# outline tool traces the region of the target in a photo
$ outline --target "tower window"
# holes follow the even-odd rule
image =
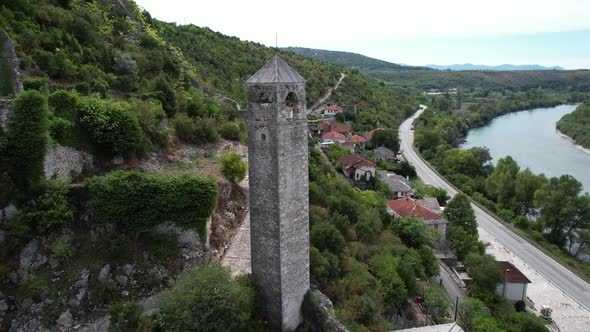
[[[266,104],[270,103],[269,97],[265,95],[264,92],[261,92],[258,98],[257,102],[262,104]]]
[[[290,92],[287,96],[285,100],[286,111],[287,115],[287,119],[292,119],[294,115],[295,113],[296,115],[299,111],[297,105],[298,101],[298,97],[297,96],[294,92]]]

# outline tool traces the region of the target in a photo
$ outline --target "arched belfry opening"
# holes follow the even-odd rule
[[[270,103],[270,100],[268,96],[263,92],[261,92],[258,97],[257,102],[261,104],[266,104]]]
[[[299,111],[297,106],[299,101],[297,95],[293,92],[289,92],[285,100],[285,104],[287,115],[287,119],[292,119]]]

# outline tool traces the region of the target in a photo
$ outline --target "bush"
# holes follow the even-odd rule
[[[49,90],[48,89],[48,79],[45,77],[34,77],[30,78],[27,78],[23,80],[23,89],[26,91],[35,90],[43,94],[47,95]]]
[[[496,213],[499,218],[504,221],[508,223],[512,223],[514,220],[514,213],[510,210],[505,209],[501,209],[496,212]]]
[[[53,254],[52,259],[59,261],[57,262],[62,262],[66,261],[75,254],[75,248],[72,242],[72,236],[69,234],[63,234],[55,240],[51,248]]]
[[[215,143],[219,141],[219,135],[215,126],[214,120],[209,118],[204,118],[202,119],[197,119],[195,127],[195,137],[197,143]]]
[[[129,111],[109,101],[92,98],[86,98],[82,103],[80,113],[80,120],[81,126],[93,147],[99,152],[108,156],[127,155],[135,150],[139,145],[141,141],[141,130],[137,118]]]
[[[222,126],[220,130],[221,136],[225,139],[237,141],[241,140],[240,139],[240,128],[238,124],[234,122],[227,122],[222,125]]]
[[[335,226],[328,223],[320,223],[312,226],[310,233],[310,241],[312,245],[322,251],[326,250],[338,256],[344,254],[346,249],[346,243],[342,235]]]
[[[437,321],[445,318],[449,316],[450,308],[448,299],[444,290],[440,287],[436,286],[433,286],[426,291],[424,297],[424,303],[432,308],[433,315]]]
[[[47,148],[48,114],[47,98],[37,91],[28,91],[20,94],[15,103],[14,112],[14,116],[9,127],[7,148],[10,167],[10,174],[15,184],[17,190],[21,199],[29,195],[32,189],[40,184],[44,176],[43,165]]]
[[[144,231],[162,222],[169,220],[183,227],[196,229],[203,242],[206,238],[206,223],[216,204],[217,194],[217,187],[215,181],[211,178],[198,177],[186,174],[178,176],[152,175],[136,172],[117,171],[106,175],[92,178],[88,184],[90,196],[90,205],[95,216],[99,222],[114,223],[122,230],[129,232],[139,232]]]
[[[515,219],[515,226],[521,229],[525,229],[525,230],[529,228],[531,224],[531,222],[527,217],[523,216],[517,216]]]
[[[255,296],[252,288],[242,285],[232,278],[229,272],[218,264],[208,264],[182,274],[172,289],[163,293],[158,302],[160,311],[157,317],[158,324],[161,329],[167,331],[234,331],[244,329],[251,319],[255,306]]]
[[[48,104],[50,108],[54,115],[67,120],[75,124],[78,120],[78,111],[80,102],[77,93],[64,90],[58,90],[50,95],[48,98]]]
[[[244,179],[246,175],[247,169],[247,165],[241,158],[237,153],[232,151],[223,155],[221,159],[222,165],[222,171],[225,177],[231,182],[236,183]]]
[[[62,118],[54,116],[50,116],[50,126],[49,130],[51,138],[57,142],[62,145],[70,145],[72,140],[70,138],[73,134],[73,130],[74,126],[72,122]]]
[[[184,113],[177,113],[174,117],[172,121],[176,134],[182,141],[189,143],[194,143],[196,139],[195,132],[196,125],[194,120]]]
[[[135,302],[121,302],[110,305],[108,310],[110,318],[109,332],[114,332],[137,331],[139,330],[142,315],[144,310],[142,305]]]
[[[73,220],[73,213],[67,199],[68,187],[66,183],[58,181],[49,181],[41,194],[26,204],[23,209],[17,213],[17,217],[20,222],[27,224],[41,232],[45,232],[54,231],[69,223]]]

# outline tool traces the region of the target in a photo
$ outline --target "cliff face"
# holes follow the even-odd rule
[[[5,80],[5,84],[0,84],[0,95],[4,95],[17,94],[23,91],[23,86],[20,77],[20,73],[18,69],[20,64],[19,58],[16,55],[14,42],[10,38],[8,34],[4,29],[0,28],[0,41],[2,41],[2,60],[0,60],[0,68],[1,76],[0,80]]]

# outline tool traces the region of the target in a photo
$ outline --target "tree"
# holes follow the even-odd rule
[[[399,139],[397,130],[393,129],[384,129],[382,130],[376,130],[373,135],[370,141],[371,146],[374,148],[378,147],[383,146],[395,152],[399,151]]]
[[[486,254],[482,255],[475,253],[470,253],[465,260],[465,265],[469,274],[472,279],[472,281],[469,287],[471,294],[478,298],[483,299],[487,296],[494,293],[497,285],[501,282],[502,272],[499,265],[493,256]]]
[[[526,216],[535,213],[534,198],[534,193],[544,185],[548,181],[543,174],[536,175],[530,171],[530,169],[526,168],[518,173],[515,182],[515,192],[513,200],[513,204],[514,211],[517,215]]]
[[[448,219],[449,225],[458,226],[464,229],[468,234],[478,235],[476,218],[468,196],[462,193],[458,193],[454,198],[450,200],[444,212],[444,216]]]
[[[486,179],[486,190],[489,196],[500,204],[501,207],[506,208],[512,208],[511,204],[515,195],[515,183],[519,168],[518,164],[509,156],[499,159],[497,165],[491,175]]]
[[[483,174],[482,166],[479,160],[474,156],[472,152],[465,150],[455,148],[446,151],[442,163],[443,169],[445,173],[450,174],[462,174],[471,177],[475,177],[479,176]]]
[[[540,216],[539,220],[548,230],[547,238],[552,243],[562,248],[565,244],[567,239],[575,229],[579,228],[580,223],[584,221],[583,217],[585,214],[587,199],[580,199],[578,196],[582,189],[582,184],[570,175],[564,175],[558,178],[552,178],[538,190],[535,193],[535,206],[540,209]]]
[[[470,252],[483,253],[484,251],[484,247],[482,242],[478,238],[478,234],[469,234],[463,227],[449,224],[447,228],[447,240],[449,243],[451,249],[458,259],[463,260]]]
[[[236,152],[232,151],[232,152],[227,153],[221,158],[222,164],[222,171],[226,178],[231,182],[236,183],[244,179],[246,175],[247,169],[247,165]]]
[[[242,284],[233,279],[228,271],[218,264],[212,263],[203,265],[180,275],[172,289],[163,293],[158,302],[159,312],[157,316],[157,321],[162,330],[171,331],[230,331],[243,330],[254,312],[255,302],[253,288]]]
[[[479,318],[486,318],[491,317],[490,311],[482,301],[478,299],[474,298],[468,298],[460,305],[460,309],[461,316],[466,326],[467,330],[475,330],[475,321]]]
[[[48,109],[47,98],[38,91],[27,91],[20,94],[15,103],[14,110],[14,116],[8,127],[7,144],[6,152],[8,152],[9,166],[9,173],[17,191],[17,198],[21,200],[30,195],[32,191],[40,185],[44,177],[43,164],[47,148],[48,116]]]
[[[342,235],[334,225],[327,223],[320,223],[312,226],[310,233],[310,243],[321,251],[326,250],[340,257],[345,252],[346,248],[346,243]]]
[[[436,286],[433,286],[426,290],[424,297],[424,303],[429,306],[434,317],[438,320],[443,319],[449,317],[449,313],[450,309],[449,301],[444,290],[440,287]]]
[[[400,237],[404,243],[408,246],[415,248],[419,248],[425,245],[429,245],[433,239],[433,234],[431,230],[427,228],[423,221],[419,219],[409,218],[399,218],[394,220],[393,227],[396,232]]]

